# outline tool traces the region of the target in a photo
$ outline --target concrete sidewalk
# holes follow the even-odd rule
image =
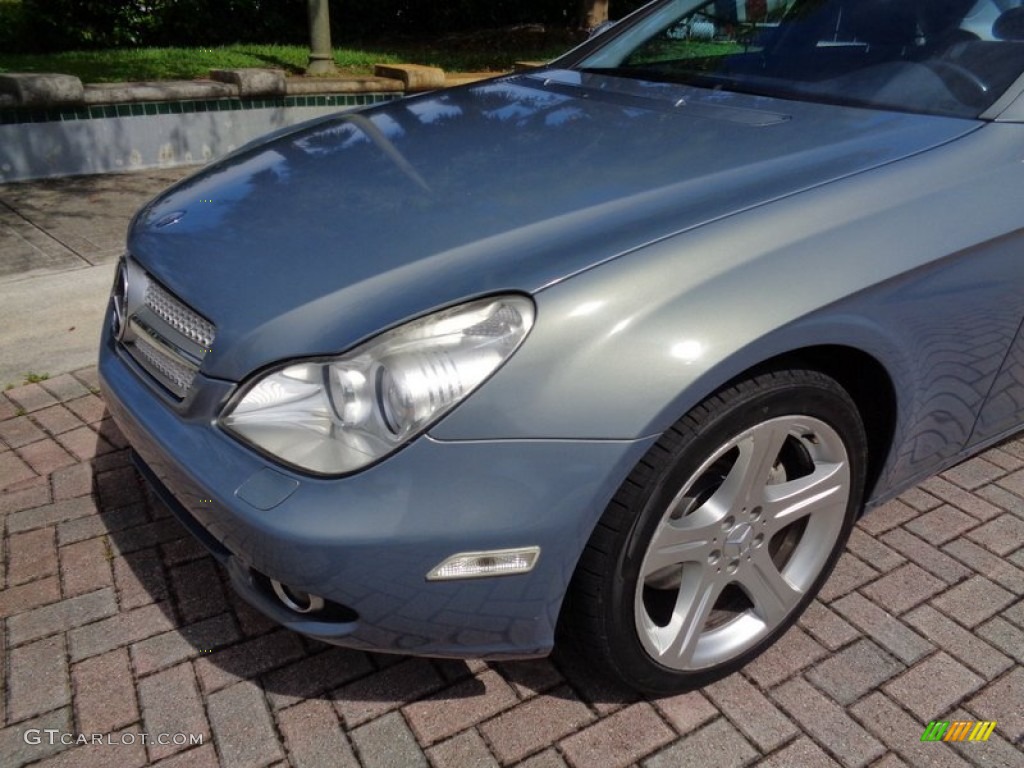
[[[97,176],[62,178],[0,185],[0,383],[0,387],[22,383],[29,374],[53,376],[94,364],[98,347],[99,332],[117,258],[123,251],[127,226],[135,211],[163,188],[193,171],[195,167]]]
[[[820,597],[782,641],[742,671],[701,690],[654,700],[611,686],[564,651],[546,660],[497,663],[412,659],[328,647],[282,629],[236,599],[216,561],[147,492],[103,403],[93,362],[113,269],[133,210],[185,172],[178,170],[0,185],[0,383],[19,384],[0,395],[0,761],[6,766],[265,766],[590,768],[744,766],[1024,766],[1024,439],[1011,440],[926,482],[863,519]],[[997,722],[988,742],[921,742],[924,726],[936,720]],[[51,374],[45,382],[20,384],[28,373]],[[161,735],[183,741],[143,742]]]

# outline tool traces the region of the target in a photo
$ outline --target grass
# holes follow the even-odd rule
[[[0,51],[0,72],[57,72],[77,76],[84,82],[109,82],[199,78],[208,76],[210,68],[280,67],[290,74],[302,74],[308,58],[308,48],[297,45],[236,44],[231,46],[211,48],[148,48],[66,52],[50,54],[13,54]],[[335,47],[335,60],[341,73],[352,75],[372,74],[375,63],[416,63],[440,67],[448,71],[506,71],[518,60],[548,60],[569,49],[576,42],[569,31],[553,30],[527,35],[503,34],[503,29],[448,38],[432,43],[402,41]]]
[[[24,375],[24,379],[20,384],[11,382],[6,384],[4,387],[4,392],[9,391],[19,386],[26,384],[38,383],[50,379],[50,373],[41,373],[29,372]],[[23,413],[19,413],[18,415],[23,415]]]
[[[0,53],[0,71],[17,72],[47,71],[75,75],[85,82],[107,82],[176,79],[191,79],[208,76],[209,70],[216,68],[270,67],[281,68],[291,74],[301,73],[308,57],[308,49],[298,46],[240,44],[218,48],[151,48],[74,51],[49,54],[14,54]],[[335,49],[335,58],[341,71],[350,74],[371,73],[375,63],[397,62],[400,58],[385,50]]]

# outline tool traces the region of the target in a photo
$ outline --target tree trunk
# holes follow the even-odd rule
[[[581,0],[582,10],[582,27],[589,30],[594,28],[608,20],[609,0]]]

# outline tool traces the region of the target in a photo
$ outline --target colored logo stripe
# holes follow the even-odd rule
[[[921,741],[987,741],[993,732],[997,721],[955,721],[951,722],[945,721],[931,721],[921,735]]]

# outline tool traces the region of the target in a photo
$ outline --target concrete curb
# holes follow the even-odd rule
[[[16,105],[30,107],[75,105],[84,103],[84,88],[79,78],[70,75],[46,73],[24,74],[13,73],[0,75],[0,92],[13,97]]]
[[[415,93],[486,79],[499,73],[448,73],[438,68],[411,64],[385,65],[376,65],[374,76],[326,77],[286,77],[282,69],[252,68],[211,70],[209,79],[139,82],[83,84],[78,77],[63,74],[17,73],[0,75],[0,108],[41,108],[100,105],[186,100],[277,98],[294,95],[380,93]]]
[[[273,96],[277,97],[286,95],[286,80],[284,71],[279,69],[219,69],[211,70],[210,76],[213,80],[231,84],[238,88],[238,95],[242,98],[251,98],[261,96]]]

